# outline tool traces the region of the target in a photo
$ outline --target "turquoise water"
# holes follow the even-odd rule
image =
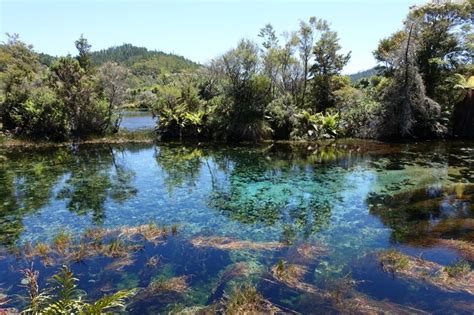
[[[415,257],[420,255],[439,264],[446,265],[466,258],[454,249],[438,245],[437,239],[455,239],[474,244],[474,142],[436,142],[404,144],[388,144],[360,141],[343,141],[317,144],[284,144],[237,145],[172,143],[153,145],[86,145],[32,150],[22,149],[0,149],[0,245],[4,248],[51,241],[57,233],[65,230],[79,236],[91,227],[133,226],[155,222],[162,225],[178,224],[180,233],[157,246],[146,246],[144,251],[135,254],[135,262],[121,271],[105,270],[110,258],[91,259],[87,264],[72,263],[71,268],[82,276],[80,285],[93,296],[99,296],[104,286],[116,289],[146,286],[155,277],[188,276],[190,280],[188,293],[146,300],[131,306],[130,312],[138,313],[175,310],[198,305],[207,305],[222,297],[232,282],[252,281],[263,295],[275,304],[292,310],[307,313],[314,309],[316,303],[309,293],[267,280],[270,268],[280,260],[296,261],[295,250],[306,244],[326,247],[324,255],[297,262],[309,269],[304,281],[320,288],[326,288],[331,280],[351,277],[356,291],[375,301],[387,301],[428,311],[469,313],[472,308],[454,308],[454,305],[474,304],[474,296],[464,292],[447,292],[439,288],[408,279],[395,278],[382,271],[372,254],[380,250],[394,248]],[[7,296],[21,293],[19,272],[27,263],[6,255],[0,263],[0,287]],[[194,238],[218,236],[240,241],[286,244],[280,248],[264,250],[248,248],[228,249],[194,246]],[[254,272],[221,284],[222,274],[238,262],[246,263]],[[45,266],[35,260],[43,283],[58,268]],[[153,272],[147,269],[146,260],[155,255],[161,257],[161,264]],[[324,312],[334,312],[333,305],[318,304]],[[15,261],[14,268],[1,268]],[[12,306],[22,306],[13,299]]]

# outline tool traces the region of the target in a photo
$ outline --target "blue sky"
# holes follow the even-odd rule
[[[195,61],[203,63],[235,46],[238,40],[242,38],[258,39],[257,35],[261,27],[270,22],[279,33],[296,30],[300,20],[307,20],[311,15],[328,20],[334,30],[338,32],[344,52],[352,51],[352,59],[343,72],[350,73],[371,68],[375,63],[371,53],[376,47],[379,40],[400,28],[410,6],[425,2],[421,0],[308,0],[292,1],[288,0],[192,1],[110,0],[84,1],[70,0],[51,0],[47,1],[35,0],[0,0],[0,11],[2,40],[6,39],[4,33],[18,33],[23,40],[34,46],[36,50],[54,55],[75,54],[74,41],[83,33],[96,50],[124,43],[128,43],[153,49],[176,53]]]

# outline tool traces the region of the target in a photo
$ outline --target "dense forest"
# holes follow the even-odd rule
[[[338,36],[327,21],[313,17],[299,23],[299,28],[281,35],[269,23],[259,31],[259,43],[244,38],[232,49],[202,66],[180,57],[126,44],[93,53],[86,38],[82,37],[75,41],[78,56],[53,57],[37,53],[14,34],[0,46],[1,95],[0,119],[4,132],[16,136],[64,140],[117,131],[120,123],[120,107],[129,106],[149,108],[159,118],[156,129],[161,138],[189,138],[235,140],[289,139],[298,140],[344,137],[393,139],[410,138],[436,138],[453,136],[455,106],[464,100],[472,85],[474,49],[473,16],[473,0],[461,2],[430,3],[411,8],[401,29],[381,40],[373,54],[378,63],[376,70],[351,78],[340,73],[352,56],[341,52]]]

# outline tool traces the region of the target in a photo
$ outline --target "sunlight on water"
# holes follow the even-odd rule
[[[283,284],[276,286],[264,280],[270,267],[280,260],[297,262],[307,269],[306,282],[323,289],[328,284],[327,280],[340,279],[351,273],[358,292],[378,301],[386,299],[394,303],[426,310],[451,308],[456,301],[474,302],[473,295],[444,291],[434,286],[428,287],[415,281],[394,278],[381,271],[372,253],[382,249],[395,248],[414,256],[425,253],[429,259],[441,264],[449,264],[463,258],[473,263],[473,258],[454,246],[453,240],[470,244],[474,243],[474,146],[470,143],[439,143],[392,145],[359,141],[350,141],[314,145],[302,144],[271,144],[230,146],[203,144],[117,145],[93,145],[32,151],[17,149],[1,150],[2,163],[0,170],[0,243],[3,248],[52,240],[62,230],[79,236],[92,227],[112,228],[147,224],[151,222],[169,226],[178,223],[180,234],[157,246],[146,246],[121,273],[106,269],[109,259],[91,260],[90,264],[74,266],[87,279],[80,284],[92,294],[99,294],[98,288],[128,288],[147,285],[151,278],[193,275],[188,294],[174,296],[167,302],[148,299],[131,310],[137,313],[208,304],[220,296],[228,284],[217,275],[241,261],[253,271],[246,276],[258,284],[263,294],[279,305],[304,312],[313,307],[305,292],[296,295]],[[19,291],[18,272],[22,265],[18,262],[18,270],[1,270],[0,285],[9,295]],[[159,269],[149,271],[145,261],[155,255],[162,257]],[[300,252],[324,247],[324,254],[307,257]],[[44,278],[56,270],[44,267],[41,271]],[[417,290],[417,300],[408,297],[410,290]],[[9,264],[9,255],[0,264]],[[436,296],[437,303],[429,303]]]

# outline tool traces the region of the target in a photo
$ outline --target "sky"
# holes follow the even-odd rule
[[[343,52],[351,51],[352,58],[343,72],[348,74],[371,68],[375,65],[372,53],[381,38],[386,37],[401,27],[410,6],[426,2],[426,0],[269,0],[209,0],[205,1],[193,0],[156,1],[146,0],[81,0],[47,0],[0,0],[0,23],[1,42],[6,39],[5,33],[18,33],[23,41],[34,46],[35,51],[56,55],[77,54],[73,43],[82,33],[89,41],[94,51],[125,43],[178,54],[197,62],[204,63],[234,47],[240,38],[248,38],[258,40],[259,29],[270,22],[279,34],[289,31],[297,30],[300,20],[306,21],[312,16],[325,19],[330,22],[331,28],[338,32]]]

